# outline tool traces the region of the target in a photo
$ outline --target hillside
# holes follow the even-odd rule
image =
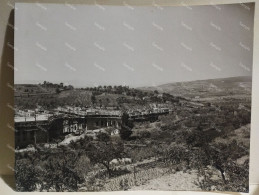
[[[185,82],[181,82],[165,84],[155,87],[145,87],[136,89],[123,86],[99,86],[101,87],[75,89],[71,86],[64,86],[63,83],[58,84],[48,83],[36,85],[29,84],[23,85],[15,85],[15,105],[20,108],[25,109],[32,109],[36,107],[36,105],[40,105],[46,108],[54,108],[60,106],[70,105],[79,106],[90,106],[103,107],[124,108],[128,110],[131,109],[140,109],[148,106],[151,102],[156,103],[163,103],[168,100],[172,101],[175,100],[176,96],[196,100],[210,101],[219,100],[223,97],[233,99],[233,98],[246,100],[250,102],[252,82],[251,77],[232,77],[230,78],[214,79]],[[158,94],[155,90],[161,93],[168,93],[167,96],[163,96],[163,98],[157,98]],[[172,97],[168,96],[170,93]]]
[[[44,94],[48,95],[56,93],[55,90],[57,90],[53,87],[42,87],[41,85],[31,84],[15,84],[15,97],[22,96],[28,96],[28,93],[31,96],[39,94]]]
[[[232,95],[251,95],[252,82],[252,78],[250,77],[231,77],[227,78],[213,79],[205,80],[201,80],[186,82],[180,82],[164,84],[156,87],[144,87],[140,89],[145,90],[158,90],[159,92],[163,92],[168,93],[172,95],[185,97],[192,98],[198,96],[201,98],[212,97]]]
[[[92,106],[93,104],[97,107],[107,107],[111,106],[116,107],[120,105],[124,102],[129,102],[134,101],[132,96],[127,95],[123,94],[116,94],[99,91],[95,91],[87,89],[66,89],[56,86],[50,86],[48,87],[40,85],[26,84],[15,85],[15,106],[21,109],[34,109],[38,105],[42,106],[47,109],[54,108],[60,106],[72,105],[77,106]],[[92,96],[95,96],[93,101]]]

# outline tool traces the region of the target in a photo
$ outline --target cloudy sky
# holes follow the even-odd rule
[[[67,83],[80,87],[98,85],[128,85],[133,87],[157,85],[172,82],[241,76],[252,76],[253,32],[254,9],[253,4],[241,4],[201,6],[161,7],[151,6],[147,7],[84,5],[40,4],[16,3],[15,22],[16,29],[15,34],[15,83],[36,83],[45,81]]]

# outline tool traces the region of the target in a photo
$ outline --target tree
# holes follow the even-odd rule
[[[59,94],[60,93],[60,89],[58,88],[56,88],[56,93]]]
[[[94,106],[96,102],[96,98],[95,95],[92,95],[91,97],[91,101]]]
[[[102,99],[99,99],[99,103],[101,109],[102,106]]]
[[[199,146],[199,150],[193,150],[190,156],[192,163],[193,167],[198,170],[198,174],[203,177],[202,182],[198,182],[202,190],[211,190],[211,186],[214,186],[216,190],[227,191],[234,191],[232,190],[243,192],[247,192],[249,184],[248,181],[248,176],[249,170],[248,165],[248,161],[246,161],[241,165],[236,164],[236,159],[249,154],[248,150],[243,146],[239,144],[234,140],[232,142],[227,144],[223,143],[215,143],[205,144],[200,147]],[[213,170],[207,170],[208,166],[209,165],[216,169],[220,172],[222,179],[215,182],[211,177],[213,174]],[[208,173],[211,171],[212,173]]]
[[[67,88],[69,90],[71,90],[75,88],[71,85],[68,85]]]
[[[117,143],[117,144],[110,142],[105,143],[100,141],[98,144],[92,145],[94,144],[90,144],[86,150],[87,150],[87,154],[90,159],[92,163],[98,163],[104,166],[107,170],[109,177],[113,176],[112,175],[112,171],[110,162],[114,159],[122,158],[124,154],[124,148],[122,143]]]
[[[77,153],[75,153],[67,152],[64,147],[63,149],[63,153],[52,155],[48,158],[44,167],[45,171],[43,175],[45,183],[43,184],[42,188],[48,190],[52,188],[54,188],[57,192],[66,191],[77,191],[78,189],[78,185],[81,181],[82,183],[82,178],[80,178],[75,168],[76,168],[76,163],[79,159]]]
[[[192,130],[188,132],[187,131],[186,139],[186,143],[188,146],[189,147],[202,147],[208,143],[208,139],[207,135],[204,134],[204,132],[197,130]]]
[[[129,137],[130,137],[132,133],[132,129],[134,126],[133,122],[129,119],[129,116],[125,111],[122,115],[122,119],[120,133],[121,138],[125,140],[129,139]]]
[[[106,103],[105,107],[107,107],[109,105],[110,99],[108,98],[106,98]]]
[[[174,143],[169,146],[167,154],[169,159],[170,163],[174,164],[178,164],[182,162],[182,161],[186,161],[189,166],[190,161],[189,156],[190,156],[189,151],[190,150],[187,150],[185,145],[181,144],[176,144]]]

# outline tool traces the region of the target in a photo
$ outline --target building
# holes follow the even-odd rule
[[[30,144],[43,143],[45,143],[49,141],[48,126],[48,125],[47,121],[36,121],[38,122],[32,121],[22,121],[18,122],[15,122],[15,147],[18,148],[16,147],[22,148],[20,147],[25,147]]]
[[[66,111],[61,111],[64,113],[55,116],[47,114],[37,115],[34,117],[15,117],[15,146],[20,148],[28,146],[30,144],[46,143],[55,139],[57,139],[68,134],[72,133],[76,135],[81,134],[87,131],[99,129],[107,127],[113,127],[113,129],[118,131],[121,127],[121,113],[118,111],[111,111],[107,112],[99,111],[94,111],[94,114],[84,114],[72,112],[66,113]],[[158,120],[158,115],[168,114],[169,110],[168,108],[161,109],[155,108],[159,111],[151,113],[148,111],[142,113],[139,111],[135,111],[130,114],[130,119],[137,122],[148,121],[154,121]],[[115,134],[119,132],[114,132]]]
[[[26,118],[16,117],[15,120],[15,148],[22,148],[27,146],[30,144],[46,143],[50,141],[61,137],[62,136],[72,133],[77,135],[83,133],[87,130],[92,130],[101,128],[108,127],[120,128],[121,121],[121,117],[117,115],[91,115],[83,117],[79,116],[68,117],[63,115],[57,115],[59,116],[45,117],[36,117],[37,120],[33,117],[25,119]]]

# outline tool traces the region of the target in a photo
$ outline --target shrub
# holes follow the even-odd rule
[[[111,138],[109,134],[108,136],[108,134],[103,132],[99,132],[97,135],[98,140],[103,142],[107,142],[110,141]]]
[[[151,133],[149,131],[145,130],[141,131],[138,133],[138,135],[140,139],[149,138],[151,137]]]
[[[90,160],[84,153],[83,155],[79,157],[75,164],[75,170],[78,175],[80,178],[84,178],[85,175],[90,171],[91,171],[92,167],[91,162],[90,164]]]
[[[48,191],[53,188],[54,190],[58,192],[63,191],[77,191],[78,189],[78,184],[83,181],[82,180],[79,176],[75,167],[77,160],[78,162],[78,158],[77,154],[73,153],[61,153],[58,155],[53,155],[48,158],[44,167],[44,172],[43,179],[44,183],[42,187],[44,189],[48,190]]]
[[[36,189],[36,185],[39,181],[37,177],[38,176],[38,172],[35,170],[35,166],[30,164],[30,161],[25,159],[21,159],[23,160],[17,160],[16,163],[15,167],[16,175],[15,173],[16,185],[16,189],[19,191],[35,191]]]

